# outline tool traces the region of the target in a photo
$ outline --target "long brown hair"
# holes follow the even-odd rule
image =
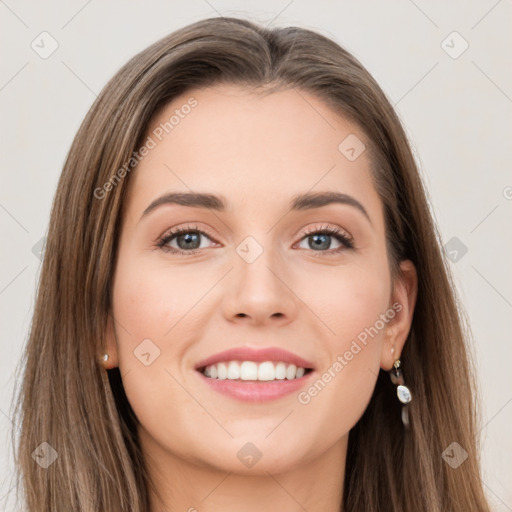
[[[395,274],[401,259],[412,259],[418,274],[418,294],[412,326],[402,354],[406,380],[415,397],[410,406],[410,430],[403,429],[398,401],[387,372],[381,371],[368,408],[349,434],[342,509],[353,512],[398,511],[410,512],[489,511],[480,477],[475,381],[468,343],[470,333],[461,310],[420,176],[401,123],[382,90],[358,60],[333,41],[313,31],[294,27],[267,29],[246,20],[231,18],[205,19],[174,32],[136,55],[109,81],[86,116],[72,144],[59,181],[53,204],[31,330],[22,363],[24,370],[16,411],[20,416],[20,436],[15,455],[23,497],[30,512],[68,511],[99,512],[146,512],[149,508],[149,480],[136,432],[137,420],[125,396],[118,368],[104,372],[99,360],[112,303],[112,284],[125,191],[133,169],[126,164],[141,145],[151,120],[164,105],[187,90],[225,82],[251,88],[289,88],[312,93],[346,118],[356,123],[369,139],[372,158],[372,177],[384,206],[390,269]],[[455,469],[443,459],[442,454],[454,441],[469,454],[466,460]],[[52,447],[59,457],[45,469],[36,463],[37,453],[47,461]]]

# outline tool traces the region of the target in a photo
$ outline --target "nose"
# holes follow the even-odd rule
[[[270,251],[265,250],[252,264],[247,262],[235,255],[235,262],[226,284],[226,291],[223,297],[223,311],[226,318],[232,322],[243,322],[253,325],[284,325],[292,321],[297,313],[297,299],[292,290],[293,286],[290,282],[290,274],[284,269],[285,265],[276,263],[276,259],[270,257]]]

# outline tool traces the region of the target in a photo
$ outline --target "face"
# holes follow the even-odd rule
[[[184,460],[224,471],[260,473],[284,471],[315,460],[327,452],[342,454],[349,432],[369,404],[380,367],[388,370],[399,355],[409,329],[413,302],[407,280],[391,281],[385,243],[384,209],[370,177],[370,162],[365,133],[336,114],[313,95],[289,89],[262,96],[232,85],[190,91],[173,101],[154,119],[146,137],[144,157],[130,177],[116,263],[113,293],[113,322],[109,328],[108,347],[113,365],[119,367],[127,397],[140,422],[140,440],[154,461]],[[166,194],[208,194],[202,204],[193,198]],[[405,261],[403,272],[412,270]]]

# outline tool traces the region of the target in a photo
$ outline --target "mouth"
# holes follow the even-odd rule
[[[259,363],[250,360],[242,361],[235,361],[225,361],[201,367],[197,370],[207,378],[221,380],[256,381],[294,380],[299,379],[313,371],[312,368],[297,367],[294,363],[287,364],[281,361],[264,361]]]
[[[266,381],[279,380],[291,380],[299,378],[314,370],[313,363],[287,350],[276,347],[260,348],[256,349],[248,346],[242,346],[226,350],[213,355],[197,363],[195,369],[208,378],[217,379]]]
[[[279,348],[253,349],[249,347],[240,347],[219,353],[200,362],[195,366],[195,370],[201,375],[201,379],[214,390],[235,399],[252,402],[260,402],[279,398],[295,391],[306,385],[315,369],[312,363],[288,351]]]

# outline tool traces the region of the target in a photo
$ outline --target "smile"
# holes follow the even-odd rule
[[[294,364],[288,364],[281,362],[266,361],[259,363],[252,361],[228,361],[206,366],[200,370],[207,378],[222,380],[263,381],[286,380],[294,380],[302,377],[312,369],[302,367],[298,367]]]

